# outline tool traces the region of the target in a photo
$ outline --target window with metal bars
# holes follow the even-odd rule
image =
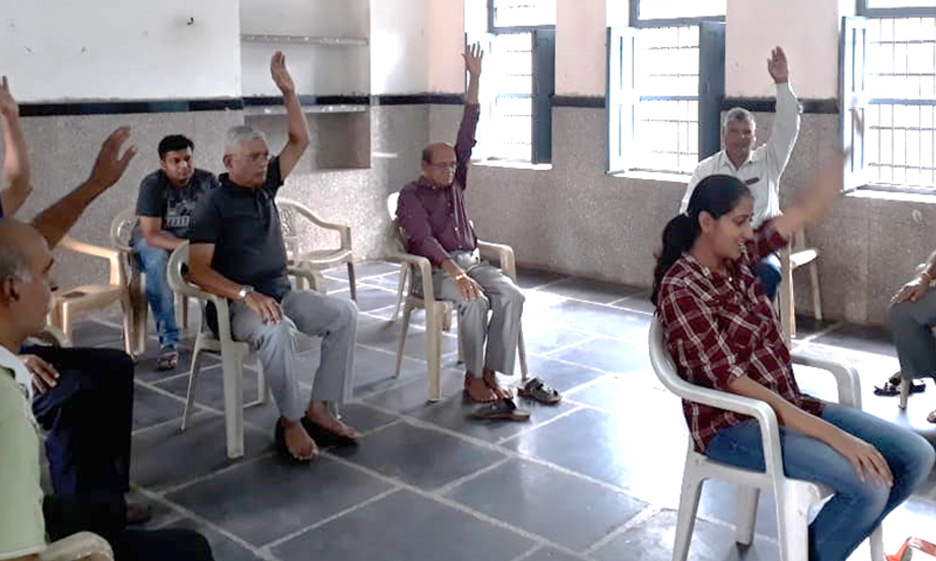
[[[691,173],[701,159],[717,151],[720,147],[719,120],[720,102],[724,92],[724,26],[725,0],[630,0],[630,28],[609,28],[607,107],[608,111],[609,143],[608,172],[634,170]]]
[[[854,146],[845,181],[845,189],[869,186],[880,189],[936,193],[936,2],[917,0],[858,0],[858,17],[847,17],[843,20],[841,93],[843,143]],[[863,139],[857,133],[857,124],[849,112],[854,106],[864,120],[865,132]]]
[[[485,52],[481,97],[482,111],[474,154],[475,158],[522,162],[547,163],[551,162],[551,99],[554,92],[554,69],[556,0],[486,0],[483,5],[476,1],[466,3],[467,10],[486,10],[487,30],[482,34],[468,34],[468,42],[480,41]]]

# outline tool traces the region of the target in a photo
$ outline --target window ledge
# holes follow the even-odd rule
[[[514,169],[538,171],[548,171],[553,169],[552,164],[533,164],[529,162],[492,160],[476,160],[471,163],[478,166],[497,168]]]
[[[608,174],[614,177],[629,179],[635,179],[677,183],[686,184],[691,178],[691,174],[686,174],[675,172],[641,171],[636,170],[632,170],[621,172],[612,172]]]
[[[890,190],[876,189],[872,186],[857,189],[846,194],[846,197],[853,198],[903,202],[932,205],[936,205],[936,194],[911,192],[905,192]]]

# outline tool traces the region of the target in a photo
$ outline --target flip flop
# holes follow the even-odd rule
[[[316,443],[320,448],[338,446],[338,447],[349,446],[353,446],[358,444],[357,440],[348,436],[333,431],[313,421],[305,414],[300,420],[303,427],[308,434]]]
[[[178,351],[174,349],[172,349],[161,352],[157,359],[156,363],[158,371],[162,371],[173,370],[177,368],[179,359],[179,355]]]
[[[529,420],[531,413],[527,410],[519,409],[513,399],[509,398],[505,398],[476,408],[468,415],[471,419],[488,421],[503,420],[523,422]]]
[[[518,389],[518,395],[525,398],[534,400],[547,405],[554,405],[559,403],[563,399],[557,390],[548,386],[541,379],[534,377],[526,382],[524,386]]]
[[[294,456],[289,449],[285,439],[285,432],[281,423],[278,420],[275,425],[274,434],[274,447],[279,454],[284,458],[298,464],[305,464],[317,458],[320,453],[320,448],[316,449],[311,458],[307,459],[300,459]]]
[[[936,424],[936,410],[935,410],[928,414],[928,415],[926,419],[928,422]]]
[[[882,387],[876,386],[874,388],[874,394],[881,396],[896,396],[900,394],[900,383],[895,384],[889,379]],[[919,393],[925,391],[925,382],[919,381],[912,381],[911,384],[909,394]]]

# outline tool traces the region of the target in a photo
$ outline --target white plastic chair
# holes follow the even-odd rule
[[[295,266],[309,270],[313,273],[315,282],[312,287],[316,292],[325,293],[325,281],[320,271],[346,263],[351,299],[356,301],[356,284],[350,227],[347,225],[327,222],[321,219],[307,206],[297,201],[280,197],[275,200],[280,216],[288,257]],[[338,248],[305,251],[301,250],[297,217],[301,217],[324,229],[338,232],[340,236],[340,244]]]
[[[448,327],[455,304],[450,301],[440,300],[435,297],[432,275],[432,266],[427,258],[403,252],[400,232],[395,223],[396,199],[399,195],[395,193],[388,197],[388,210],[391,215],[390,240],[395,247],[388,250],[387,260],[401,263],[401,296],[405,281],[409,279],[409,285],[403,305],[403,321],[394,376],[399,377],[401,370],[403,355],[411,314],[414,309],[424,309],[426,314],[427,358],[427,367],[429,379],[429,402],[435,402],[441,400],[441,343],[442,331]],[[478,248],[482,257],[489,260],[501,268],[508,277],[516,281],[516,269],[513,249],[506,245],[478,241]],[[522,379],[525,383],[529,376],[523,336],[521,327],[518,344],[518,352]],[[461,353],[461,341],[459,340],[459,357]]]
[[[780,546],[780,558],[788,561],[808,559],[808,515],[810,506],[831,495],[831,491],[818,484],[786,477],[783,470],[778,420],[773,409],[765,402],[691,384],[679,376],[675,364],[665,348],[662,326],[655,316],[649,334],[650,360],[656,375],[669,390],[684,399],[753,417],[759,423],[763,440],[766,471],[760,472],[738,468],[717,462],[694,450],[693,441],[689,441],[678,514],[672,561],[686,561],[703,483],[710,478],[736,484],[739,488],[736,515],[736,543],[748,545],[753,541],[757,502],[761,490],[772,491],[775,497]],[[835,376],[838,386],[839,403],[861,409],[861,399],[858,375],[853,368],[833,362],[802,356],[793,356],[794,363],[826,370]],[[882,532],[880,525],[870,536],[871,561],[884,560]]]
[[[120,261],[120,253],[115,250],[78,241],[65,235],[56,248],[106,260],[109,264],[109,284],[85,285],[53,292],[52,307],[48,317],[49,323],[59,329],[70,339],[72,332],[72,325],[78,314],[85,311],[103,309],[115,302],[119,302],[122,312],[122,330],[125,352],[131,356],[135,356],[133,324],[127,277]]]
[[[101,537],[90,532],[84,531],[66,537],[51,543],[47,548],[38,555],[40,561],[114,561],[114,555],[108,542]]]
[[[804,232],[797,232],[794,236],[790,247],[785,249],[781,253],[782,275],[779,295],[782,325],[784,334],[789,346],[796,334],[795,301],[793,282],[793,273],[807,265],[809,269],[812,294],[813,317],[818,321],[823,320],[818,270],[819,249],[807,247],[805,236]]]
[[[112,247],[120,252],[122,262],[128,281],[134,339],[133,343],[135,354],[139,356],[145,353],[148,306],[145,294],[145,277],[137,264],[129,244],[131,233],[137,221],[135,207],[127,207],[115,216],[110,225],[110,238]],[[188,328],[188,298],[177,294],[175,300],[175,307],[177,315],[181,312],[182,317],[181,324],[183,328]]]

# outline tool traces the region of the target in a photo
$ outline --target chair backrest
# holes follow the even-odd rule
[[[687,399],[687,395],[693,394],[696,387],[679,376],[675,362],[665,347],[662,324],[655,314],[650,327],[649,344],[650,362],[656,375],[666,388],[682,398]]]
[[[300,239],[298,228],[297,209],[291,201],[280,199],[276,199],[276,205],[280,219],[280,223],[284,242],[288,258],[292,259],[299,255],[300,245],[299,243]]]
[[[187,266],[189,259],[190,245],[187,240],[174,250],[170,255],[167,265],[167,280],[171,289],[178,294],[191,295],[190,292],[197,289],[186,280],[183,275],[183,267]]]
[[[389,217],[392,222],[395,222],[396,218],[398,201],[399,197],[399,192],[395,192],[390,194],[387,198],[387,208]]]
[[[137,218],[134,207],[128,207],[119,212],[113,219],[110,226],[110,238],[112,246],[117,249],[128,252],[131,250],[130,245],[130,241],[131,233],[137,222]]]

